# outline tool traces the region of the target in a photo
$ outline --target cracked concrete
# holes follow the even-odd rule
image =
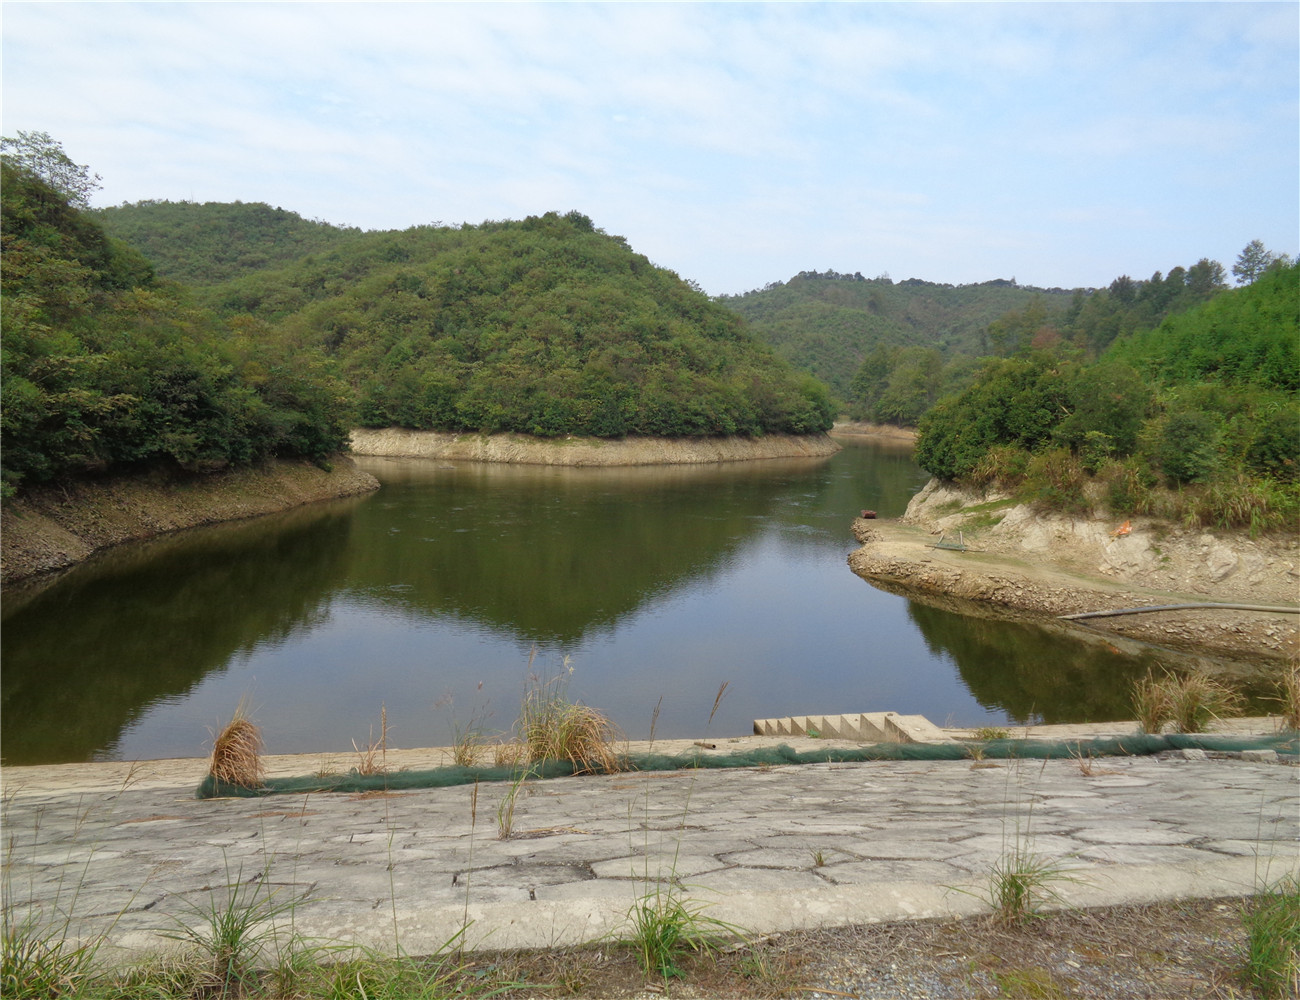
[[[110,962],[177,947],[166,935],[231,899],[292,904],[276,924],[308,937],[416,954],[437,950],[462,930],[469,948],[551,947],[617,935],[634,900],[666,884],[708,908],[707,914],[759,935],[811,926],[980,913],[990,868],[1016,846],[1070,869],[1072,880],[1057,887],[1067,903],[1090,906],[1183,897],[1241,895],[1300,866],[1300,771],[1292,762],[1175,756],[1095,759],[1090,777],[1078,761],[936,762],[899,761],[576,777],[525,783],[515,801],[511,837],[500,838],[496,819],[510,787],[504,783],[362,795],[320,794],[198,801],[194,796],[205,762],[175,761],[3,769],[6,903],[15,918],[69,924],[75,934],[107,933]],[[390,753],[392,766],[433,767],[435,751]],[[271,773],[311,774],[311,758],[271,759]]]

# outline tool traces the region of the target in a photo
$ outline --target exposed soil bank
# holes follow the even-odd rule
[[[841,448],[827,435],[771,435],[756,439],[738,436],[686,439],[635,438],[613,439],[570,437],[550,439],[518,434],[460,434],[392,428],[384,429],[359,429],[352,432],[352,452],[358,455],[404,458],[408,457],[561,466],[624,466],[666,464],[695,464],[791,457],[825,457]]]
[[[355,495],[378,489],[378,480],[357,468],[349,457],[333,456],[330,472],[304,461],[278,461],[261,467],[204,475],[137,474],[33,488],[5,504],[0,516],[0,582],[4,585],[76,564],[100,549],[196,526],[278,512],[306,503]]]
[[[1117,523],[1033,511],[1002,496],[965,493],[932,481],[911,503],[900,521],[856,520],[853,533],[864,546],[848,557],[853,572],[883,587],[938,602],[955,598],[1042,617],[1091,611],[1197,602],[1216,602],[1295,606],[1300,586],[1300,544],[1295,537],[1278,536],[1250,539],[1245,532],[1192,530],[1149,519],[1132,519],[1127,534],[1116,534]],[[1277,660],[1296,653],[1299,616],[1217,609],[1167,612],[1088,620],[1087,628],[1196,653]],[[960,530],[969,549],[963,553],[934,547],[942,534],[954,542]]]
[[[886,439],[900,442],[915,443],[918,435],[916,429],[858,421],[837,421],[832,429],[831,434],[849,436],[861,436]]]

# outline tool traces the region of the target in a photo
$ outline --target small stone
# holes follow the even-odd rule
[[[1204,760],[1208,759],[1206,753],[1203,749],[1195,748],[1188,748],[1180,751],[1182,758],[1188,760]]]
[[[1278,757],[1276,751],[1269,749],[1253,749],[1241,751],[1241,760],[1246,761],[1265,763],[1277,763]]]

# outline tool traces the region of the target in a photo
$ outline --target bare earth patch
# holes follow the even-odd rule
[[[850,568],[873,584],[933,603],[966,601],[968,613],[1007,611],[1037,618],[1130,607],[1212,602],[1295,607],[1300,587],[1300,540],[1289,536],[1250,537],[1246,532],[1193,530],[1142,518],[1116,525],[1104,520],[1037,512],[998,496],[980,497],[930,483],[912,502],[901,520],[855,520],[852,531],[862,547],[849,556]],[[1296,653],[1298,615],[1217,609],[1172,611],[1091,620],[1076,626],[1192,652],[1277,662]],[[964,552],[936,545],[941,541],[966,545]]]

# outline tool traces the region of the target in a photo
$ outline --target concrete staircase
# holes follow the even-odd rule
[[[754,721],[753,731],[756,735],[802,737],[848,740],[867,743],[951,743],[955,741],[921,715],[903,715],[893,712],[878,712],[842,715],[789,717]]]

